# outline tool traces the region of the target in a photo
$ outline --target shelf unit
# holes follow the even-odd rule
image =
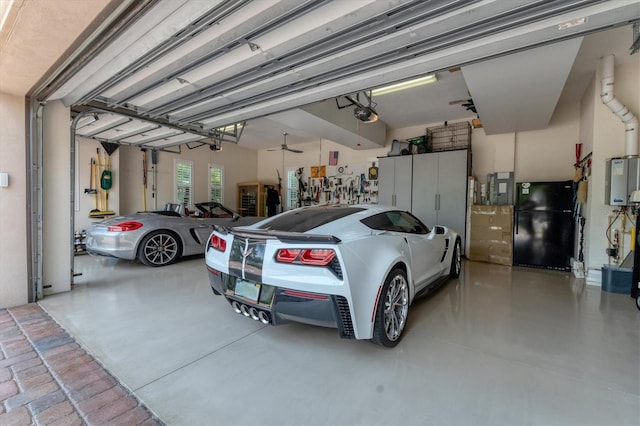
[[[244,216],[257,216],[264,217],[266,212],[265,204],[266,200],[266,190],[267,188],[265,184],[255,181],[257,182],[243,182],[237,184],[238,190],[238,204],[237,209],[240,214]]]

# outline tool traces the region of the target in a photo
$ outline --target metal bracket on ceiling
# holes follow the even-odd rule
[[[213,129],[209,131],[209,137],[214,143],[214,145],[221,145],[222,142],[228,142],[236,144],[238,143],[241,137],[247,122],[245,121],[240,123],[236,123],[232,125],[220,127]]]
[[[372,101],[371,90],[364,90],[355,93],[338,97],[335,98],[338,109],[342,109],[347,108],[352,106],[361,107],[368,107],[375,108],[378,104]],[[346,99],[349,103],[346,105],[340,105],[339,101],[340,97]],[[361,102],[360,98],[361,94],[365,101],[366,102]]]

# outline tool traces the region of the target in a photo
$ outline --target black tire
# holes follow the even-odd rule
[[[450,269],[449,278],[458,278],[460,274],[461,270],[461,244],[460,239],[456,239],[455,245],[454,246],[454,250],[452,254],[452,259]]]
[[[395,347],[402,338],[404,329],[407,321],[409,308],[409,287],[406,274],[402,269],[396,268],[389,275],[385,281],[377,304],[372,342],[385,347]]]
[[[637,297],[636,300],[636,305],[639,311],[640,309],[640,297]]]
[[[174,232],[158,230],[150,233],[144,237],[140,244],[138,251],[138,259],[144,264],[148,266],[157,267],[169,265],[181,257],[182,249],[180,240]]]

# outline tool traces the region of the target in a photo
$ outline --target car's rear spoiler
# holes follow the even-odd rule
[[[219,225],[215,225],[214,230],[224,235],[229,234],[246,238],[272,239],[276,239],[283,242],[292,243],[317,243],[336,244],[342,242],[339,238],[329,235],[309,234],[298,232],[277,231],[269,230],[248,229],[236,228],[230,228]]]

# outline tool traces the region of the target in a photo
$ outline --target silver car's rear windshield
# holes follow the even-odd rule
[[[344,207],[324,206],[322,207],[315,207],[283,213],[274,217],[271,221],[259,227],[259,229],[280,231],[299,232],[305,232],[352,214],[356,213],[365,209],[354,207]]]

